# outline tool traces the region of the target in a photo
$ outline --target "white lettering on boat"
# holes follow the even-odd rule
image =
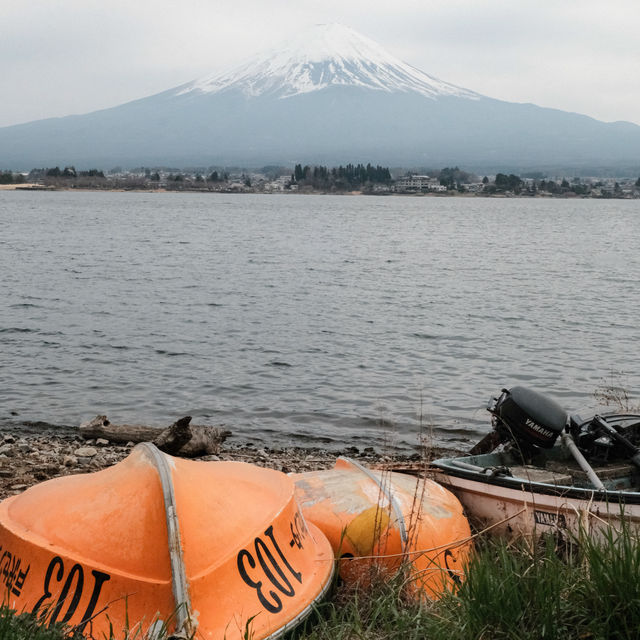
[[[538,424],[528,417],[525,422],[526,426],[527,426],[534,431],[537,432],[546,437],[553,437],[554,433],[553,431],[549,430]]]
[[[566,527],[566,520],[564,515],[552,512],[548,512],[536,510],[534,512],[534,517],[536,524],[539,524],[545,526],[562,527]]]

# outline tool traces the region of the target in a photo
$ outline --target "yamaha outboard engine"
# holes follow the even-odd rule
[[[508,389],[503,389],[500,397],[492,401],[487,408],[493,416],[494,431],[477,444],[470,452],[473,455],[490,452],[502,443],[509,442],[513,443],[524,453],[532,453],[536,447],[551,448],[567,424],[568,414],[559,404],[538,392],[519,386]]]

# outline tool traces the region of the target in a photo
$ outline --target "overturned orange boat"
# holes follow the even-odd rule
[[[395,573],[402,567],[407,567],[410,590],[419,597],[437,598],[445,591],[455,589],[461,582],[471,547],[471,532],[460,503],[453,494],[431,480],[394,472],[371,470],[350,459],[340,457],[332,470],[292,474],[296,484],[296,495],[307,521],[318,526],[328,538],[337,557],[341,558],[340,575],[347,581],[368,581],[374,572]]]
[[[172,458],[147,443],[138,445],[126,460],[108,469],[91,474],[70,476],[44,482],[0,503],[0,575],[10,608],[40,614],[50,623],[63,622],[82,633],[109,637],[111,628],[118,638],[130,623],[130,632],[148,633],[165,626],[178,637],[215,638],[276,638],[300,621],[327,591],[334,568],[333,553],[327,538],[312,524],[307,524],[294,499],[294,480],[279,472],[236,462],[205,463]]]

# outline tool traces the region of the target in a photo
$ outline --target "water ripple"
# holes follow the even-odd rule
[[[179,415],[195,415],[199,421],[225,422],[238,438],[247,441],[414,448],[426,428],[440,444],[468,443],[489,428],[486,400],[505,386],[527,384],[549,392],[570,410],[595,406],[594,389],[614,379],[634,393],[640,382],[635,363],[640,265],[635,241],[640,225],[634,202],[384,198],[219,196],[212,194],[168,194],[152,199],[143,194],[33,193],[0,192],[1,268],[6,277],[0,282],[1,413],[50,424],[77,424],[103,411],[115,422],[169,424]]]

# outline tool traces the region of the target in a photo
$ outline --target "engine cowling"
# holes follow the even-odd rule
[[[564,429],[569,415],[559,404],[540,393],[524,387],[516,386],[509,389],[503,389],[501,396],[488,409],[495,417],[497,422],[496,427],[502,431],[506,431],[506,436],[514,441],[543,448],[551,448]]]

